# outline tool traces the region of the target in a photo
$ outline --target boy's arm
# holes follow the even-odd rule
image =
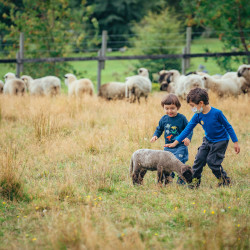
[[[235,152],[238,154],[240,151],[240,147],[238,143],[238,139],[235,132],[233,128],[224,115],[222,111],[221,111],[219,116],[218,118],[219,120],[225,128],[229,134],[230,135],[232,142],[233,140]]]
[[[219,121],[225,128],[229,134],[231,138],[234,143],[237,142],[238,142],[238,140],[235,132],[233,128],[224,115],[222,111],[219,114],[219,118],[218,116]]]
[[[154,138],[156,135],[157,139],[162,135],[162,134],[164,130],[164,123],[162,122],[162,118],[159,122],[159,124],[156,129],[153,135]]]
[[[187,138],[188,138],[190,142],[191,142],[191,141],[193,134],[193,129],[190,133],[184,140]],[[184,123],[184,125],[185,129],[188,123],[188,121],[185,116]]]

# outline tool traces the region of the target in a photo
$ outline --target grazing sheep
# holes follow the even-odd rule
[[[101,85],[100,90],[99,88],[98,96],[102,97],[108,100],[122,99],[125,98],[125,90],[126,86],[124,83],[118,82],[112,82],[108,83]]]
[[[140,103],[140,97],[145,97],[145,101],[147,101],[148,94],[151,92],[152,86],[149,76],[148,70],[144,68],[140,68],[138,71],[138,75],[135,75],[127,78],[126,81],[126,92],[125,96],[130,99],[130,102],[135,102],[137,98],[138,103]]]
[[[237,75],[240,79],[241,78],[243,77],[245,80],[246,81],[242,84],[241,89],[243,93],[249,93],[250,85],[250,65],[242,64],[244,65],[239,66],[237,73]]]
[[[220,97],[223,97],[225,95],[232,95],[236,96],[241,92],[240,88],[233,79],[228,78],[222,79],[214,79],[213,77],[209,76],[205,76],[202,78],[204,81],[205,87],[208,89],[212,90],[212,91],[217,93]]]
[[[3,92],[4,84],[0,79],[0,94],[4,93]]]
[[[32,78],[32,77],[25,75],[24,74],[21,78],[25,83],[31,95],[41,95],[54,96],[60,94],[61,86],[61,82],[59,78],[54,76],[46,76],[41,78],[35,79]]]
[[[220,79],[229,79],[233,81],[234,81],[234,82],[240,90],[240,92],[241,92],[245,93],[244,88],[246,91],[247,87],[247,80],[243,77],[239,77],[237,73],[238,72],[228,72],[224,74]]]
[[[4,88],[3,90],[4,94],[17,95],[24,95],[26,88],[25,83],[20,79],[16,78],[15,74],[11,73],[8,73],[4,76],[5,80]]]
[[[69,73],[64,76],[65,78],[65,83],[68,87],[68,95],[71,96],[81,97],[84,94],[88,94],[92,96],[94,92],[94,87],[92,81],[89,79],[85,78],[77,80],[76,76],[72,74]]]
[[[173,83],[169,83],[168,84],[167,79],[169,76],[170,72],[166,70],[161,70],[159,73],[159,77],[158,81],[160,84],[160,90],[163,91],[167,91],[169,93],[175,93],[175,92],[174,88]]]
[[[159,150],[141,149],[134,152],[131,158],[130,165],[130,175],[132,178],[133,184],[143,184],[143,179],[145,175],[148,170],[155,171],[157,170],[158,182],[165,182],[165,184],[169,183],[169,176],[173,171],[178,173],[179,176],[187,181],[187,183],[191,183],[193,178],[192,172],[189,166],[184,164],[174,156],[171,152],[167,151]]]

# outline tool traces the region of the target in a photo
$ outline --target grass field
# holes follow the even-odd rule
[[[222,110],[236,131],[241,148],[240,154],[236,155],[230,142],[223,165],[228,174],[232,179],[232,187],[216,188],[217,181],[207,166],[204,169],[201,186],[198,190],[191,190],[184,186],[178,186],[175,181],[166,187],[159,187],[156,182],[156,172],[147,172],[143,186],[133,186],[129,173],[129,166],[132,153],[140,148],[162,149],[164,144],[163,137],[152,145],[149,141],[163,113],[160,103],[163,93],[154,92],[150,97],[147,104],[130,104],[124,101],[113,101],[107,102],[94,97],[86,97],[82,100],[70,99],[64,95],[56,98],[14,97],[0,96],[0,249],[249,249],[249,120],[250,114],[248,97],[218,99],[214,94],[210,93],[210,104]],[[192,165],[198,148],[202,141],[203,129],[197,125],[189,150],[189,164]],[[192,112],[184,101],[179,111],[191,119]]]
[[[135,60],[119,60],[115,61],[106,61],[104,70],[102,70],[102,84],[111,81],[117,81],[124,82],[127,77],[134,74],[135,67],[134,65],[139,61]],[[220,40],[216,39],[204,39],[200,38],[192,41],[191,53],[205,53],[205,49],[208,48],[212,52],[222,52],[222,44]],[[76,71],[83,77],[91,79],[96,86],[97,80],[97,61],[86,61],[84,62],[71,62],[71,64]],[[200,63],[205,67],[209,74],[223,74],[227,72],[222,72],[218,66],[212,58],[207,59],[203,58],[192,58],[190,67],[186,72],[198,70]],[[10,64],[0,64],[0,79],[3,79],[3,77],[7,72],[11,72],[15,71],[15,64],[12,64],[12,69]],[[107,55],[113,56],[118,55],[133,55],[133,51],[129,48],[125,53],[117,52],[109,52]],[[63,76],[69,72],[63,72],[58,77],[64,80]],[[90,56],[90,54],[78,54],[73,56]],[[63,91],[66,93],[67,89],[63,83]],[[235,63],[235,70],[237,70],[239,65]],[[177,50],[176,53],[181,53],[181,48],[178,52]],[[91,56],[95,56],[97,55],[92,53]]]

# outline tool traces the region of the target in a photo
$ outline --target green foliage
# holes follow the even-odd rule
[[[184,37],[184,33],[182,33],[182,24],[177,18],[175,14],[169,9],[165,9],[158,15],[151,12],[138,24],[135,24],[133,30],[137,37],[132,38],[131,41],[135,48],[136,54],[150,55],[165,54],[173,54],[178,52],[184,45],[185,41]],[[151,70],[151,73],[158,72],[163,69],[170,69],[174,68],[180,70],[180,60],[176,59],[169,60],[163,59],[157,60],[140,60],[137,68],[142,66]]]
[[[103,0],[87,0],[87,6],[93,9],[93,13],[90,18],[97,20],[99,27],[99,33],[100,35],[102,30],[107,30],[110,36],[108,46],[114,48],[119,48],[125,45],[128,45],[127,39],[132,33],[132,22],[138,22],[146,15],[149,10],[155,11],[159,10],[164,2],[163,0],[157,1],[131,0],[121,0],[117,1]]]
[[[224,51],[248,51],[248,47],[250,42],[250,22],[249,18],[250,14],[249,1],[245,0],[228,0],[218,1],[214,0],[208,1],[204,1],[194,0],[189,2],[182,0],[182,5],[184,10],[187,15],[187,25],[189,26],[198,25],[207,29],[210,29],[223,43],[224,47]],[[227,58],[225,59],[217,58],[216,61],[219,66],[224,69],[228,70],[232,70],[232,62],[239,62],[239,58]],[[246,57],[241,57],[242,59],[241,63],[250,63],[250,59]]]
[[[70,0],[52,1],[26,0],[23,1],[23,6],[19,6],[14,3],[4,3],[4,0],[0,0],[0,3],[5,5],[9,10],[3,15],[13,24],[8,27],[8,34],[3,38],[8,41],[15,41],[15,43],[11,43],[4,49],[9,51],[9,57],[15,57],[16,45],[18,42],[20,32],[24,32],[25,42],[25,58],[58,57],[67,56],[71,51],[73,47],[77,47],[86,37],[84,30],[84,21],[82,17],[84,15],[86,19],[86,13],[83,8],[73,9],[69,7]],[[40,63],[33,63],[25,64],[25,72],[21,72],[27,74],[37,77],[52,74],[59,75],[60,72],[74,71],[73,70],[69,63],[54,63],[43,63],[42,68]]]

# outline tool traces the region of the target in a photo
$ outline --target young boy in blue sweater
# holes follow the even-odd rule
[[[156,141],[162,134],[164,130],[165,143],[171,143],[175,141],[178,135],[184,130],[188,123],[188,121],[185,116],[177,112],[181,106],[177,96],[173,94],[168,94],[170,95],[165,96],[161,102],[162,107],[163,107],[166,114],[160,119],[159,124],[155,131],[153,136],[150,142]],[[190,143],[192,136],[192,131],[186,135],[178,146],[174,148],[169,148],[165,147],[164,150],[172,152],[181,162],[185,164],[188,160],[188,149],[187,147]],[[177,183],[180,184],[186,184],[181,178],[178,178]],[[172,178],[174,178],[175,174],[171,173]]]
[[[201,179],[203,168],[207,163],[209,167],[212,171],[216,178],[220,180],[218,186],[224,185],[230,185],[230,178],[228,177],[221,164],[224,159],[230,136],[234,144],[234,148],[237,155],[240,151],[240,148],[237,137],[232,127],[229,123],[226,118],[220,110],[214,108],[209,105],[209,99],[207,91],[203,89],[197,88],[190,91],[187,97],[187,101],[195,114],[194,115],[182,133],[178,136],[174,142],[170,144],[166,144],[165,147],[170,148],[174,148],[188,135],[198,123],[204,128],[205,134],[202,145],[198,148],[198,152],[195,159],[193,167],[193,177],[197,179],[194,187],[199,187]]]

